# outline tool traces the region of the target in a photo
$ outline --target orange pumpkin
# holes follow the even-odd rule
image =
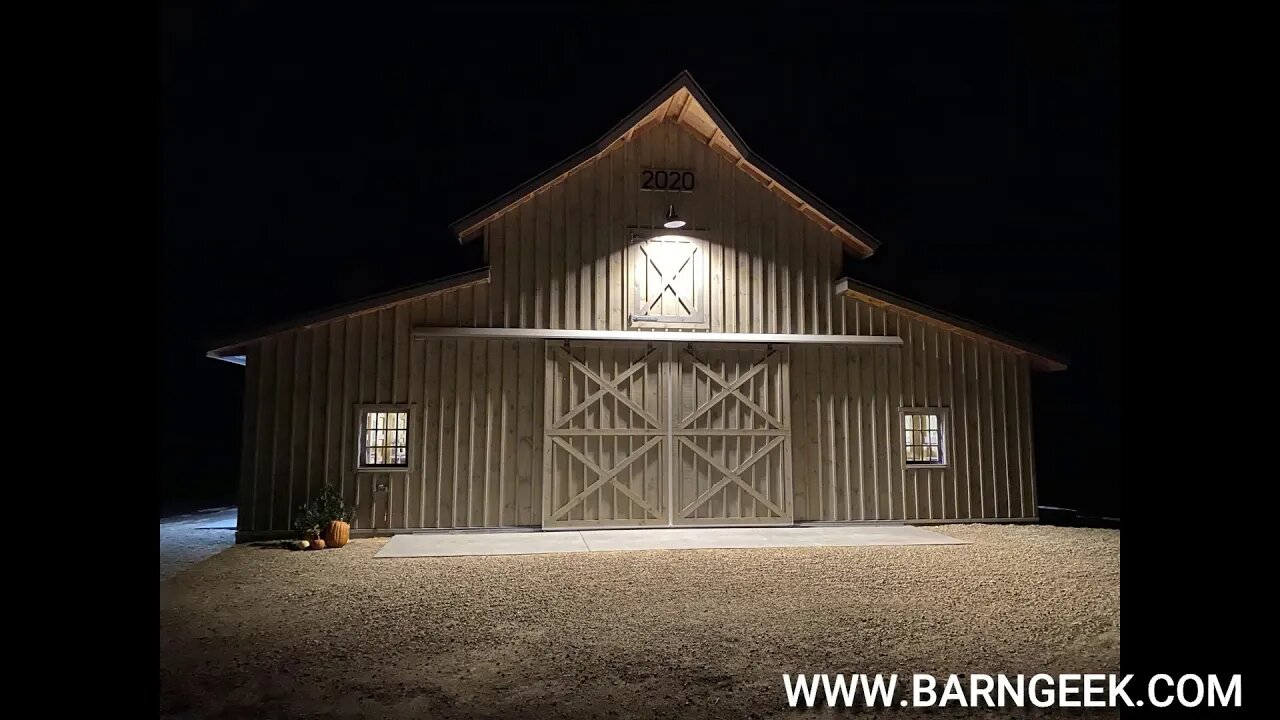
[[[325,549],[326,545],[325,541],[322,539],[316,539],[311,541],[310,542],[310,549],[315,550],[321,550]]]
[[[340,548],[344,546],[349,542],[350,532],[350,525],[346,522],[335,520],[328,523],[323,534],[323,541],[327,547],[336,548]]]

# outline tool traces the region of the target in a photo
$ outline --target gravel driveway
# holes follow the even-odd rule
[[[341,550],[302,553],[241,544],[161,584],[159,680],[161,716],[204,717],[672,717],[791,717],[780,681],[782,672],[912,672],[951,673],[1116,672],[1119,668],[1120,534],[1115,530],[1031,526],[959,525],[938,528],[973,545],[658,551],[521,556],[372,559],[384,539],[357,540]],[[922,717],[954,716],[936,709],[918,711]],[[896,707],[895,717],[914,716]]]

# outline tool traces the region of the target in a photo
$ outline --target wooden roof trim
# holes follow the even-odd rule
[[[427,282],[374,295],[350,302],[337,305],[287,321],[249,332],[235,338],[218,341],[216,348],[207,352],[206,356],[217,359],[224,359],[228,356],[242,355],[246,345],[269,336],[295,329],[303,329],[341,318],[357,316],[430,295],[488,282],[490,278],[490,270],[488,266],[436,279]]]
[[[1027,356],[1033,369],[1053,372],[1067,369],[1067,358],[1013,338],[974,322],[916,302],[877,287],[848,278],[841,278],[835,282],[836,293],[879,307],[886,307],[965,337],[991,343],[1013,353]]]
[[[544,189],[548,183],[573,171],[608,151],[620,139],[629,140],[645,125],[670,119],[702,136],[689,121],[680,119],[693,107],[705,114],[717,130],[707,141],[709,146],[725,154],[735,162],[745,161],[748,173],[775,192],[784,187],[821,218],[820,224],[835,234],[863,258],[868,257],[881,245],[877,239],[751,151],[747,145],[709,99],[688,71],[683,71],[595,142],[452,224],[451,229],[463,243],[473,239],[484,224],[504,214]],[[672,112],[673,104],[682,101],[678,111]]]

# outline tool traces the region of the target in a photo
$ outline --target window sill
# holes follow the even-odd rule
[[[408,473],[412,471],[413,467],[401,466],[387,466],[383,467],[373,466],[356,467],[356,473]]]
[[[943,463],[938,464],[908,464],[904,466],[908,470],[918,470],[941,469],[948,469],[950,464]]]

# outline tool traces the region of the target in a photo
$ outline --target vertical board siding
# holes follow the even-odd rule
[[[491,302],[493,324],[507,327],[630,330],[631,296],[622,282],[629,238],[627,227],[660,228],[668,206],[673,204],[690,229],[704,230],[711,236],[707,264],[709,330],[717,332],[758,332],[831,333],[838,327],[839,300],[831,290],[843,260],[839,241],[691,134],[673,123],[661,122],[637,131],[632,140],[597,158],[485,225],[492,267]],[[693,193],[639,190],[641,168],[694,169],[698,181]]]
[[[240,482],[238,496],[239,518],[238,523],[242,529],[252,530],[254,526],[253,509],[257,480],[257,429],[259,421],[262,359],[260,346],[253,346],[246,351],[245,380],[242,408],[243,412],[242,428]]]
[[[669,122],[654,123],[485,226],[485,239],[491,270],[489,282],[445,291],[265,338],[247,348],[239,523],[244,531],[287,531],[295,509],[329,481],[356,507],[356,529],[541,526],[543,520],[544,406],[548,393],[558,402],[578,402],[595,388],[579,380],[569,385],[564,398],[548,391],[543,343],[508,339],[411,339],[418,325],[631,330],[632,293],[624,284],[630,227],[660,227],[669,203],[706,238],[707,329],[713,332],[763,332],[902,336],[902,347],[792,346],[788,369],[770,392],[789,404],[792,440],[787,447],[794,491],[785,498],[798,521],[950,520],[1036,517],[1028,358],[900,312],[834,294],[845,253],[838,240],[686,131]],[[410,473],[356,473],[356,404],[411,403],[415,412]],[[906,468],[901,421],[902,407],[946,407],[946,467]],[[640,169],[646,167],[695,170],[698,184],[692,194],[640,191]],[[610,491],[572,510],[574,521],[638,512],[624,494]],[[713,512],[753,513],[756,501],[742,492],[716,497]],[[597,449],[606,460],[629,453],[632,441],[618,438]],[[714,475],[701,458],[689,466],[699,488],[710,487]],[[736,457],[742,441],[726,437],[709,445],[722,458]],[[702,379],[681,391],[700,403],[715,390]],[[631,482],[647,498],[650,469],[640,463]],[[588,478],[571,469],[560,492],[577,493]],[[655,382],[636,386],[637,399],[666,391]],[[615,402],[600,412],[625,412]],[[564,459],[550,453],[555,473]]]
[[[896,334],[904,338],[901,348],[797,345],[792,347],[791,382],[795,439],[793,443],[796,521],[825,522],[908,520],[1022,519],[1036,517],[1029,397],[1030,366],[1026,358],[897,313],[846,298],[837,298],[845,307],[833,309],[833,322],[843,322],[848,334]],[[949,420],[945,434],[947,464],[942,467],[906,467],[900,409],[906,407],[946,408]]]
[[[498,527],[541,524],[541,470],[519,462],[522,456],[540,456],[542,376],[541,342],[457,339],[413,340],[414,325],[482,324],[491,312],[483,286],[448,291],[383,309],[273,336],[254,344],[247,352],[239,526],[240,531],[285,531],[291,528],[295,511],[330,481],[356,509],[354,529]],[[367,403],[409,403],[416,426],[411,429],[411,472],[356,472],[356,405]]]

